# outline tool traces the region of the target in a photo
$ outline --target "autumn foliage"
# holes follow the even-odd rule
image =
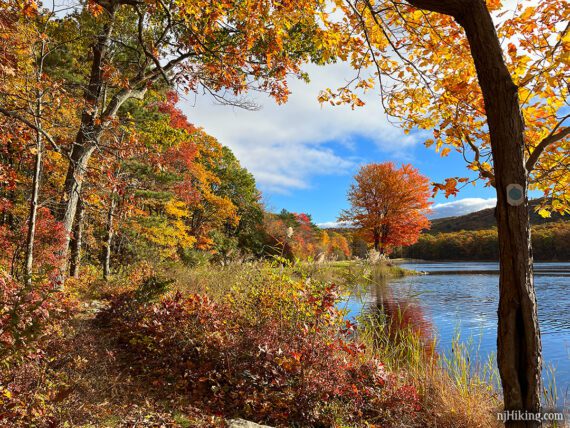
[[[363,238],[382,254],[416,243],[408,254],[421,247],[439,255],[496,254],[496,231],[417,237],[428,225],[430,182],[410,165],[376,164],[362,166],[348,195],[351,208],[341,215],[358,233],[320,230],[306,212],[266,213],[254,178],[229,149],[186,116],[179,105],[181,95],[208,94],[219,103],[251,109],[258,107],[244,96],[250,90],[265,93],[278,103],[287,101],[289,77],[309,80],[301,65],[346,61],[356,70],[356,78],[337,90],[323,90],[321,103],[363,105],[358,93],[379,86],[384,109],[408,132],[419,130],[432,135],[424,142],[445,156],[454,150],[462,154],[475,177],[449,177],[434,188],[455,195],[461,186],[480,179],[490,186],[497,185],[488,108],[462,26],[448,14],[430,13],[410,6],[420,1],[316,0],[275,1],[147,0],[88,0],[52,12],[33,0],[4,0],[0,5],[0,360],[0,423],[9,426],[51,426],[108,421],[90,417],[112,402],[117,413],[133,403],[102,400],[89,408],[81,375],[91,357],[127,383],[133,381],[146,402],[149,384],[164,393],[157,402],[171,404],[183,396],[212,418],[242,416],[280,426],[395,425],[400,415],[412,421],[420,410],[418,390],[392,374],[365,348],[354,325],[339,308],[341,287],[298,274],[282,274],[290,262],[343,260],[367,255]],[[568,2],[523,0],[510,12],[501,0],[467,2],[489,10],[497,20],[496,31],[503,42],[498,51],[518,95],[525,126],[515,147],[521,153],[531,188],[546,194],[539,214],[570,212],[568,93],[570,43]],[[168,292],[173,279],[160,280],[156,270],[193,272],[197,265],[230,265],[264,259],[277,259],[276,265],[252,264],[248,279],[220,297],[196,278],[200,292]],[[535,229],[537,249],[556,258],[565,253],[566,226],[555,235],[547,227]],[[109,301],[89,312],[92,297]],[[87,301],[76,318],[76,296]],[[394,315],[400,308],[386,306],[383,313]],[[411,312],[403,324],[422,314]]]
[[[400,168],[396,168],[393,163],[370,164],[362,167],[355,177],[355,182],[347,193],[351,208],[343,213],[340,219],[349,222],[361,232],[377,251],[389,253],[394,247],[410,245],[417,241],[419,235],[422,230],[430,226],[426,216],[430,205],[428,201],[430,196],[429,181],[410,165],[404,165]]]
[[[102,322],[108,323],[129,356],[132,365],[154,385],[188,395],[195,404],[200,403],[206,412],[228,416],[237,415],[276,426],[334,426],[335,420],[358,426],[367,418],[381,418],[379,408],[413,416],[420,408],[417,391],[410,385],[396,385],[378,360],[364,358],[365,346],[355,339],[356,325],[346,319],[337,304],[341,296],[339,287],[329,283],[290,280],[266,271],[265,275],[251,276],[248,282],[236,285],[221,301],[214,301],[204,295],[178,293],[160,297],[160,292],[151,299],[137,298],[137,291],[117,297],[109,310],[101,315]]]
[[[336,7],[343,12],[342,20],[329,19],[329,28],[348,36],[341,49],[357,72],[356,78],[348,84],[335,89],[324,89],[320,96],[320,102],[347,103],[355,107],[362,105],[361,94],[375,87],[381,92],[383,109],[409,132],[417,128],[431,133],[425,141],[426,147],[432,147],[444,157],[454,150],[461,153],[476,176],[488,185],[494,185],[494,170],[485,105],[472,58],[470,45],[460,24],[449,14],[428,12],[425,2],[411,1],[404,2],[347,0],[336,2]],[[494,0],[484,2],[492,15],[507,68],[517,88],[520,107],[525,121],[524,139],[526,167],[529,173],[530,187],[546,194],[542,208],[545,215],[551,211],[568,212],[568,157],[564,154],[568,149],[570,130],[568,123],[568,86],[570,58],[570,29],[568,22],[570,7],[567,2],[526,0],[513,4],[506,1]],[[447,195],[456,194],[459,189],[474,178],[465,176],[448,178],[435,189],[446,191]],[[373,75],[360,72],[367,67],[374,69]]]

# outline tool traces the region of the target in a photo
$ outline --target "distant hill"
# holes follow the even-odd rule
[[[463,230],[483,230],[490,229],[496,226],[496,220],[494,214],[494,208],[490,208],[460,216],[442,218],[431,220],[431,230],[424,232],[431,234],[446,232],[455,232]],[[530,200],[529,207],[530,218],[532,226],[561,221],[570,221],[570,215],[562,216],[556,213],[552,213],[551,217],[547,218],[542,217],[536,213],[535,208],[540,203],[540,199]]]

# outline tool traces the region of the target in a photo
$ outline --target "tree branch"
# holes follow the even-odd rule
[[[43,128],[37,126],[28,120],[18,115],[14,112],[6,109],[0,106],[0,112],[6,116],[13,118],[21,122],[43,135],[46,139],[53,147],[56,152],[61,153],[61,148],[57,144],[50,134],[46,132]]]
[[[139,43],[146,57],[151,59],[154,63],[156,68],[164,79],[167,85],[171,85],[171,81],[162,67],[158,58],[150,52],[147,48],[145,44],[144,37],[144,14],[141,12],[139,7],[135,7],[135,10],[138,16],[138,35]]]
[[[481,168],[480,160],[480,156],[481,156],[479,147],[476,146],[468,135],[464,135],[464,138],[475,154],[475,158],[473,162],[478,165],[478,170],[480,175],[490,180],[492,185],[494,185],[495,177],[492,172]]]
[[[114,95],[105,110],[102,115],[102,122],[109,119],[113,118],[117,113],[119,109],[125,101],[131,98],[142,100],[146,94],[147,88],[146,86],[140,89],[133,89],[129,88],[123,89]]]
[[[570,135],[570,127],[564,128],[556,133],[560,126],[570,115],[563,118],[548,136],[546,137],[538,144],[530,155],[526,163],[527,173],[530,173],[534,169],[537,162],[540,156],[548,146],[554,143],[559,141],[564,138],[568,135]]]
[[[479,1],[477,0],[407,0],[408,3],[416,8],[439,13],[456,17],[462,15],[474,1]]]
[[[161,67],[156,67],[147,74],[136,79],[131,83],[132,87],[139,89],[127,88],[122,89],[113,96],[101,116],[102,123],[114,117],[125,101],[132,98],[142,100],[146,93],[149,84],[153,82],[159,77],[163,76],[163,74],[167,74],[171,71],[179,64],[186,59],[194,55],[194,52],[187,52],[171,60],[165,65]]]

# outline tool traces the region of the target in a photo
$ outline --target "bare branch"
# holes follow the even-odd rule
[[[494,174],[490,171],[486,170],[481,167],[480,159],[481,155],[479,147],[474,143],[468,135],[464,135],[464,138],[475,154],[475,158],[473,162],[478,166],[479,174],[483,177],[488,178],[494,187],[495,178]]]

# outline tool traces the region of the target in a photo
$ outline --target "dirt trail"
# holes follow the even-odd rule
[[[52,399],[56,404],[57,419],[73,427],[166,427],[223,426],[220,419],[203,415],[186,400],[184,396],[169,393],[167,385],[163,386],[151,381],[138,371],[134,370],[112,331],[98,317],[99,313],[108,306],[105,301],[94,301],[87,303],[72,322],[72,328],[60,349],[54,350],[55,358],[49,369],[64,381]]]

